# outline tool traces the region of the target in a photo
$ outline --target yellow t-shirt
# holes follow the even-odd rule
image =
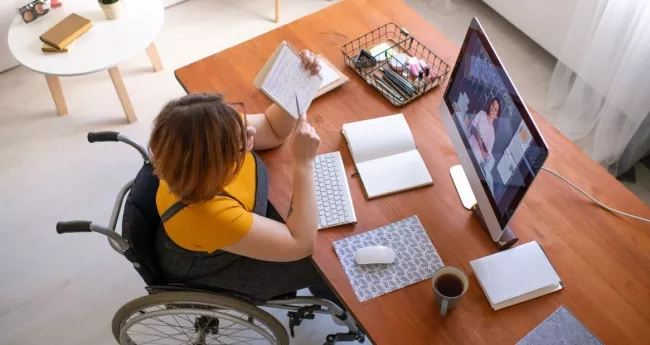
[[[212,200],[187,206],[164,223],[164,229],[171,240],[181,247],[191,251],[212,252],[221,249],[237,242],[247,234],[253,223],[253,210],[255,206],[256,187],[256,161],[252,153],[247,153],[242,167],[234,181],[223,190],[228,196],[215,196]],[[174,194],[169,191],[169,187],[165,181],[161,180],[156,197],[157,211],[162,214],[179,200]]]

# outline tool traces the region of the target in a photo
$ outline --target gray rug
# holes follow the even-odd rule
[[[592,333],[567,309],[563,306],[561,306],[515,345],[603,345],[603,343]]]

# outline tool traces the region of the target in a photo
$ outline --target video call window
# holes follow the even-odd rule
[[[532,165],[542,152],[534,147],[536,145],[512,97],[514,89],[511,84],[505,85],[504,80],[509,82],[503,69],[493,63],[477,33],[471,32],[464,56],[460,57],[455,76],[447,94],[448,105],[466,148],[482,183],[493,197],[492,204],[503,227],[514,211],[512,205],[515,198],[521,198],[527,188],[527,184],[537,172]]]

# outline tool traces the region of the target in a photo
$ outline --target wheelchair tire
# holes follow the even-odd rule
[[[242,332],[235,328],[235,332],[219,334],[222,320],[230,323],[228,328],[234,325],[241,327],[247,327],[263,336],[264,340],[268,340],[267,344],[280,345],[289,345],[289,337],[287,331],[277,319],[267,312],[246,302],[224,295],[195,292],[161,292],[138,298],[122,306],[116,313],[112,321],[112,332],[117,342],[123,345],[139,345],[143,343],[151,343],[151,340],[144,340],[140,343],[134,341],[132,337],[155,332],[142,328],[148,332],[137,331],[129,336],[128,331],[135,326],[141,325],[153,329],[152,325],[166,327],[177,334],[170,334],[157,330],[162,334],[169,336],[162,339],[179,340],[179,344],[221,344],[211,342],[220,337],[233,337],[233,334]],[[203,340],[193,341],[194,337],[193,332],[200,332],[203,338],[211,336],[215,338],[207,342]],[[124,326],[130,327],[125,330],[127,340],[120,342]],[[168,323],[159,318],[165,317],[175,323]],[[253,337],[247,336],[244,343],[249,343]],[[198,318],[192,319],[187,315],[198,315]],[[177,339],[176,336],[182,337],[186,335],[188,339]],[[143,323],[147,320],[153,320],[152,323]],[[148,335],[160,337],[157,333]],[[269,333],[274,341],[269,340]],[[245,337],[240,334],[235,337]],[[242,315],[234,315],[229,312]]]

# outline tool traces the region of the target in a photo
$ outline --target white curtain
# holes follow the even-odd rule
[[[623,173],[650,151],[650,31],[650,0],[578,0],[569,30],[550,83],[549,107],[558,112],[553,124],[569,138],[579,145],[585,152],[616,175]]]

